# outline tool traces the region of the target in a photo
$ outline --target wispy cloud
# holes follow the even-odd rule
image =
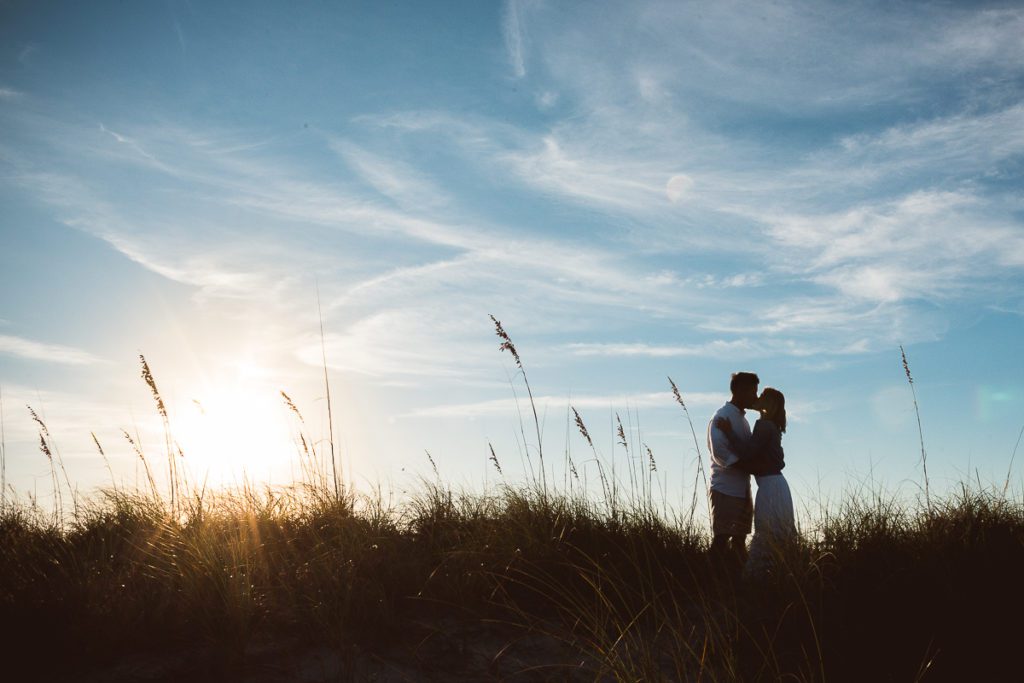
[[[679,410],[671,392],[651,392],[637,394],[564,396],[544,395],[535,397],[535,401],[539,409],[567,409],[570,405],[580,410],[599,409],[606,410],[610,407],[633,408],[661,408]],[[432,417],[459,418],[499,415],[515,415],[517,411],[517,401],[513,398],[462,404],[445,404],[416,409],[402,417],[434,418]],[[719,405],[729,397],[725,394],[693,392],[684,394],[688,406],[707,408]],[[521,400],[518,407],[522,407]]]
[[[102,359],[88,352],[68,346],[41,342],[8,335],[0,335],[0,353],[8,354],[24,359],[71,365],[87,365],[105,362]]]
[[[103,240],[128,259],[168,279],[198,287],[208,294],[217,293],[228,296],[242,292],[251,292],[253,287],[263,284],[254,273],[232,270],[218,263],[218,256],[202,249],[192,252],[175,243],[173,231],[160,228],[167,226],[166,217],[150,217],[146,220],[148,231],[123,214],[118,206],[96,195],[95,191],[80,178],[54,173],[32,173],[20,174],[19,181],[36,195],[56,208],[62,215],[63,222]]]
[[[767,217],[770,236],[788,250],[791,256],[787,267],[801,269],[815,281],[832,287],[844,295],[873,301],[894,302],[910,298],[940,298],[964,294],[965,288],[991,277],[991,268],[1014,269],[1021,266],[1016,257],[1024,251],[1024,237],[1009,217],[989,214],[990,203],[967,191],[914,191],[896,200],[867,203],[839,213],[822,215]],[[802,260],[802,267],[795,264],[796,258]]]
[[[431,180],[406,163],[381,157],[360,145],[327,141],[326,148],[345,157],[363,178],[395,200],[398,207],[381,204],[351,181],[332,182],[312,177],[287,157],[171,127],[123,132],[102,128],[100,133],[133,153],[123,163],[134,164],[142,151],[155,162],[145,166],[152,189],[144,205],[110,194],[111,183],[96,182],[111,162],[122,162],[76,146],[71,129],[71,149],[98,169],[97,179],[76,174],[73,170],[39,171],[40,161],[24,161],[20,184],[55,209],[66,224],[99,237],[132,261],[167,278],[197,288],[199,298],[258,300],[263,313],[289,316],[302,283],[293,273],[330,273],[321,283],[333,333],[327,336],[334,368],[379,377],[465,377],[485,362],[472,352],[487,312],[494,311],[511,321],[530,319],[533,332],[585,326],[579,307],[626,307],[675,315],[677,302],[694,296],[665,270],[652,275],[630,257],[597,243],[586,244],[540,233],[520,234],[517,226],[467,212],[442,196]],[[304,362],[320,365],[314,343],[297,355]],[[231,223],[210,222],[211,215],[232,215]],[[283,222],[295,228],[290,234],[275,229]],[[172,200],[178,195],[191,198],[185,206]],[[241,216],[247,238],[239,242]],[[567,323],[573,310],[580,322]]]
[[[440,207],[449,203],[449,198],[426,174],[415,169],[411,165],[397,160],[384,158],[346,140],[331,140],[330,147],[335,151],[364,179],[383,195],[392,199],[400,206],[412,211],[422,211]]]
[[[541,107],[537,117],[507,118],[446,109],[364,112],[330,132],[304,132],[300,143],[261,132],[115,123],[86,134],[40,122],[34,134],[79,156],[77,167],[53,170],[44,158],[26,176],[70,224],[99,236],[130,260],[215,298],[262,296],[279,310],[315,276],[322,278],[333,364],[379,377],[460,376],[460,368],[435,358],[453,352],[474,363],[469,342],[476,326],[459,322],[490,311],[564,337],[544,349],[569,351],[569,357],[702,357],[726,351],[784,356],[861,352],[889,343],[896,330],[916,330],[907,339],[934,338],[945,324],[928,305],[994,291],[1008,299],[1024,258],[1017,205],[998,184],[1012,181],[1024,144],[1024,112],[1010,80],[999,90],[968,77],[987,64],[1000,80],[1014,69],[992,65],[995,54],[1020,55],[1012,37],[1022,13],[888,9],[882,16],[853,5],[842,22],[801,2],[779,2],[752,15],[742,3],[722,2],[699,13],[660,1],[602,8],[509,2],[500,17],[505,53],[526,107]],[[150,216],[80,170],[96,160],[148,174]],[[691,344],[656,344],[640,332],[632,344],[615,328],[626,315],[658,329],[683,323],[696,333]],[[597,329],[606,335],[597,342],[564,345]],[[927,93],[949,86],[954,94],[941,102]]]
[[[679,201],[694,183],[689,177],[652,170],[649,164],[637,161],[624,168],[612,161],[568,152],[554,135],[547,135],[541,141],[537,150],[509,151],[500,157],[521,180],[545,191],[595,204],[603,204],[640,211],[669,201]]]
[[[845,339],[838,344],[821,328],[829,328],[828,324],[821,324],[825,317],[809,315],[805,309],[798,306],[787,314],[775,310],[773,315],[755,315],[744,317],[724,317],[720,323],[708,323],[702,327],[717,331],[729,331],[741,334],[755,334],[758,338],[743,338],[732,340],[717,340],[689,345],[658,345],[643,343],[576,343],[567,345],[564,349],[575,357],[614,357],[735,359],[740,360],[785,356],[801,357],[818,356],[837,356],[862,353],[875,349],[872,343],[879,333],[862,330],[860,336]],[[795,335],[791,338],[783,334],[797,329],[814,330],[816,325],[810,320],[816,320],[818,333],[809,339]],[[846,314],[832,314],[844,320]],[[796,321],[802,316],[805,320],[803,325]]]
[[[396,307],[363,317],[348,325],[343,333],[331,333],[323,340],[329,366],[335,370],[373,377],[394,377],[415,381],[424,377],[439,378],[468,378],[477,374],[489,355],[485,346],[465,343],[473,328],[483,332],[482,314],[478,323],[466,316],[438,316],[435,310],[424,310],[413,307]],[[310,336],[297,348],[297,357],[306,364],[317,366],[322,364],[321,339]]]
[[[186,40],[180,24],[176,16],[172,17],[173,25],[182,55],[186,53]]]
[[[659,358],[686,357],[716,357],[731,356],[737,353],[750,353],[757,347],[748,340],[736,340],[730,341],[716,340],[710,342],[686,346],[672,345],[655,345],[644,343],[575,343],[567,345],[566,349],[575,356],[599,356],[622,357],[637,356]]]
[[[971,297],[972,292],[999,282],[998,272],[1012,272],[1022,248],[1012,204],[994,203],[967,181],[955,189],[933,189],[934,175],[953,169],[982,174],[1000,159],[970,149],[1014,149],[1018,127],[1001,127],[1013,111],[979,117],[957,115],[952,122],[929,121],[830,143],[825,150],[766,170],[728,170],[729,154],[702,174],[677,174],[653,145],[596,162],[571,158],[551,135],[536,137],[540,151],[528,152],[527,133],[509,137],[500,126],[491,132],[482,121],[460,123],[473,129],[471,148],[482,164],[489,154],[493,164],[507,168],[522,182],[595,208],[612,208],[638,222],[636,247],[657,245],[666,249],[685,247],[712,253],[733,249],[762,263],[761,271],[727,276],[681,276],[674,273],[648,274],[640,281],[656,299],[660,289],[747,287],[790,281],[793,292],[750,315],[721,298],[718,312],[698,323],[706,329],[753,330],[780,337],[802,331],[803,340],[780,339],[761,348],[787,354],[864,352],[890,343],[897,330],[909,338],[933,339],[945,326],[932,314],[907,307],[906,302]],[[959,140],[957,133],[978,138],[942,157],[925,140]],[[435,117],[409,115],[401,122],[420,132],[427,126],[458,128]],[[844,182],[843,178],[861,179],[861,187],[851,194],[825,193],[821,187]],[[585,140],[600,139],[603,128],[583,122]],[[908,164],[920,164],[921,178],[907,187]],[[892,197],[893,179],[901,177],[905,193]],[[930,162],[916,161],[921,150],[936,157]],[[577,136],[572,127],[562,126],[560,135]],[[636,128],[626,119],[619,122],[623,130]],[[686,212],[673,216],[674,204],[682,205]],[[614,145],[591,144],[592,149],[614,149]],[[864,186],[866,168],[873,189]],[[808,299],[808,288],[820,294]],[[822,211],[822,205],[843,207]]]
[[[506,0],[502,24],[505,45],[513,72],[516,78],[523,78],[526,74],[525,53],[526,49],[524,31],[521,18],[522,0]]]
[[[40,47],[35,44],[27,44],[18,51],[17,60],[20,64],[24,65],[29,64],[36,54],[40,53]]]
[[[99,123],[99,127],[102,132],[110,136],[119,143],[127,146],[136,152],[141,156],[159,166],[165,171],[170,170],[160,162],[151,154],[145,150],[134,140],[109,129],[103,123]]]
[[[715,48],[754,21],[738,3],[721,3],[701,17],[653,2],[629,9],[639,20],[580,12],[539,12],[533,18],[531,48],[550,69],[546,86],[572,95],[578,114],[547,129],[513,135],[479,120],[462,123],[477,131],[465,144],[483,164],[504,167],[523,184],[598,210],[612,210],[634,221],[636,244],[718,251],[705,240],[718,229],[721,243],[763,259],[767,279],[789,278],[799,296],[779,303],[798,320],[806,318],[830,330],[858,325],[879,332],[922,317],[904,304],[972,297],[981,290],[1012,294],[1000,283],[1021,274],[1020,206],[998,186],[1020,176],[1016,160],[1024,150],[1021,91],[1010,78],[1021,51],[1014,32],[1024,19],[1020,10],[976,11],[965,8],[911,15],[896,9],[882,17],[853,6],[856,21],[844,27],[798,3],[780,3],[758,14],[756,22],[779,30],[755,30],[753,40],[725,56]],[[729,140],[729,122],[709,126],[701,105],[718,112],[722,97],[754,102],[772,123],[811,121],[817,135],[804,136],[802,149],[785,150],[750,137],[738,109],[727,112],[740,136]],[[850,134],[836,120],[863,121],[850,108],[892,108],[895,102],[921,101],[931,88],[945,92],[953,85],[956,95],[910,121],[858,123]],[[974,69],[991,68],[1008,79],[997,98],[994,83],[966,88]],[[614,61],[603,47],[624,28],[643,32],[643,39],[615,38]],[[820,293],[806,315],[798,314],[809,289]],[[791,323],[780,319],[766,325],[771,334],[783,334]],[[894,23],[908,29],[890,41],[882,25]],[[786,70],[763,63],[765,53],[786,62]],[[1005,47],[1008,60],[992,67],[994,56]],[[646,105],[625,105],[636,92]]]
[[[1020,155],[1024,150],[1024,104],[1014,104],[1007,107],[985,112],[958,113],[909,124],[901,124],[886,129],[880,133],[855,135],[842,138],[839,142],[843,153],[850,155],[849,163],[899,161],[901,170],[906,170],[911,164],[936,170],[963,174],[974,173],[987,168],[1003,159]],[[943,166],[955,162],[955,167]]]

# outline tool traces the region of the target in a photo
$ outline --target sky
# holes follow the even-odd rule
[[[345,482],[400,495],[436,477],[467,490],[524,480],[543,452],[550,482],[565,485],[567,454],[589,486],[596,478],[595,453],[570,422],[575,407],[593,436],[596,453],[624,479],[656,458],[656,483],[670,504],[690,500],[708,418],[727,399],[730,372],[749,369],[787,396],[786,473],[800,508],[877,485],[914,497],[924,481],[914,397],[900,361],[902,344],[912,371],[932,491],[955,490],[962,481],[1021,486],[1021,465],[1010,460],[1024,424],[1024,194],[1024,9],[1018,3],[636,2],[0,3],[0,386],[7,495],[51,505],[51,475],[31,406],[79,492],[140,482],[139,462],[125,431],[157,462],[165,451],[163,428],[137,357],[144,354],[166,405],[173,439],[194,477],[227,487],[246,480],[283,485],[295,480],[301,432],[327,450],[326,366],[337,455]],[[501,351],[490,314],[499,319],[519,350],[542,425],[540,452],[526,387],[511,355]],[[668,377],[677,383],[695,427],[672,397]],[[285,406],[280,391],[291,396],[303,420]],[[627,446],[615,435],[618,414]]]

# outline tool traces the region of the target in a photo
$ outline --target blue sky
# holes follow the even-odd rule
[[[620,413],[634,451],[650,445],[671,500],[688,499],[696,454],[687,423],[668,391],[667,375],[677,381],[701,435],[708,416],[726,399],[729,372],[748,368],[787,394],[792,425],[786,436],[788,477],[804,502],[877,480],[913,495],[921,478],[917,425],[898,350],[904,344],[915,376],[933,487],[943,489],[968,477],[1002,483],[1024,416],[1020,339],[1024,324],[1024,10],[1012,4],[957,3],[635,3],[4,3],[0,8],[0,367],[8,483],[47,501],[49,473],[26,403],[44,415],[74,481],[84,489],[110,481],[89,432],[103,442],[118,480],[134,482],[138,465],[120,430],[137,433],[151,454],[163,448],[155,411],[138,373],[137,353],[147,355],[191,466],[226,484],[246,475],[285,484],[294,468],[296,423],[278,397],[283,388],[295,399],[315,437],[325,435],[318,295],[340,448],[353,481],[404,490],[429,471],[427,449],[446,480],[478,488],[497,476],[486,460],[490,441],[512,480],[522,474],[523,439],[512,390],[524,394],[508,354],[499,354],[488,313],[500,318],[520,349],[544,423],[545,454],[560,480],[567,442],[574,458],[586,459],[587,447],[565,421],[570,402],[585,417],[604,458],[626,462],[610,423]]]

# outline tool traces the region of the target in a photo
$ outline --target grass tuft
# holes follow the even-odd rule
[[[223,667],[240,667],[259,640],[290,638],[297,648],[321,645],[349,653],[393,651],[396,633],[414,633],[419,625],[457,618],[527,630],[574,654],[584,680],[869,680],[883,674],[892,680],[951,680],[994,676],[1012,667],[1013,635],[996,617],[1008,606],[1024,604],[1024,590],[1015,576],[1024,562],[1024,506],[1018,501],[965,487],[929,508],[910,510],[886,495],[848,499],[794,545],[778,549],[773,572],[733,585],[707,559],[708,536],[685,519],[667,520],[649,507],[621,500],[612,516],[604,505],[576,496],[505,486],[486,494],[458,493],[438,482],[423,482],[421,490],[400,506],[389,505],[381,495],[336,499],[331,486],[212,492],[175,518],[159,496],[110,490],[83,504],[72,522],[61,526],[25,505],[10,505],[0,516],[0,619],[20,627],[9,632],[7,645],[18,661],[54,675],[109,666],[127,653],[158,653],[208,646]]]

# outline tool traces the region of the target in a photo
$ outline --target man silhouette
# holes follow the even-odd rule
[[[711,460],[710,502],[713,537],[711,556],[721,562],[732,555],[738,569],[746,560],[746,536],[751,533],[753,518],[753,503],[750,484],[750,475],[732,466],[740,459],[730,446],[729,439],[715,424],[716,419],[725,418],[731,425],[733,434],[740,439],[750,439],[751,429],[744,412],[753,407],[758,397],[759,378],[756,374],[748,372],[732,373],[730,385],[731,399],[717,411],[708,424],[708,444]]]

